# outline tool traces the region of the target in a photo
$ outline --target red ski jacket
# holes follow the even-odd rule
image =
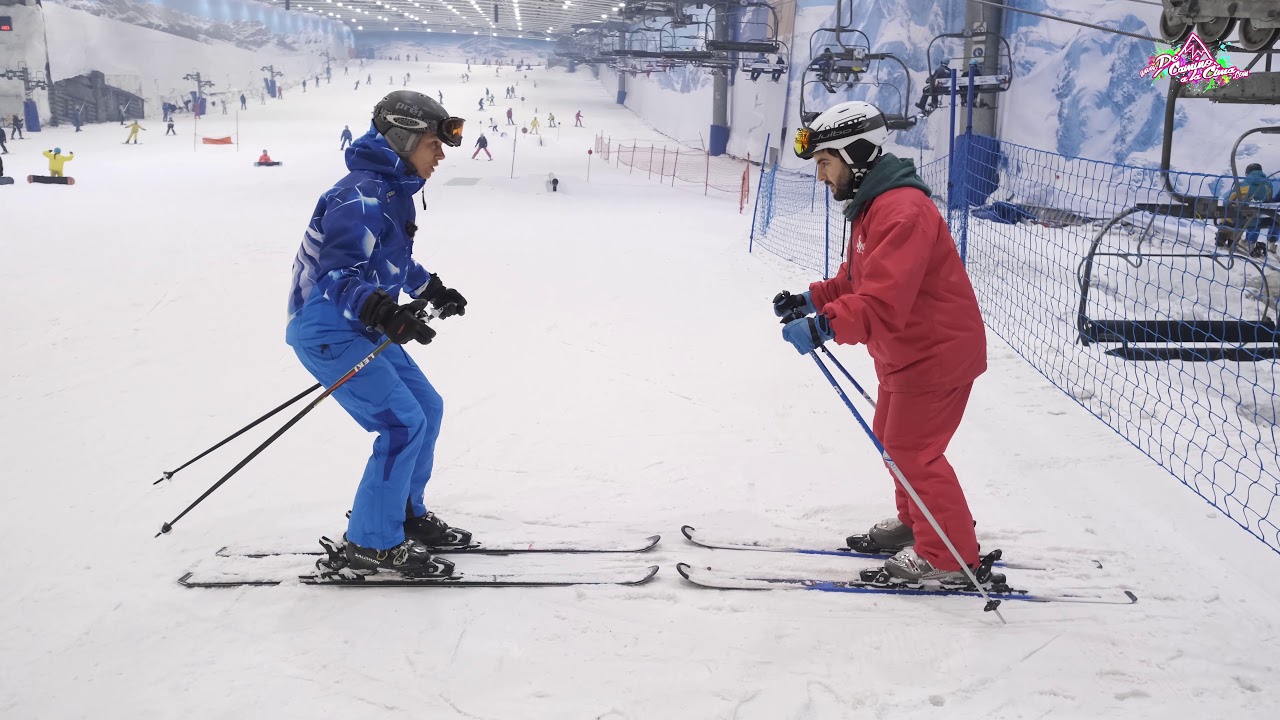
[[[956,388],[971,382],[986,370],[985,330],[976,297],[947,226],[935,205],[923,191],[914,187],[897,187],[875,197],[854,219],[845,261],[833,278],[811,284],[811,301],[830,321],[837,344],[865,343],[874,362],[881,387],[889,392],[926,392]]]

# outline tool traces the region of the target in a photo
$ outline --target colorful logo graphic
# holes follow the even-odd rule
[[[1220,46],[1218,54],[1212,53],[1196,33],[1192,32],[1182,46],[1170,48],[1149,57],[1148,65],[1140,71],[1140,76],[1154,79],[1175,78],[1184,84],[1194,85],[1198,90],[1208,90],[1225,86],[1232,81],[1248,77],[1251,72],[1231,64],[1229,55],[1225,50],[1225,45]]]

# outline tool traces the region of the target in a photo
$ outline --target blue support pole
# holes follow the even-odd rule
[[[829,220],[830,206],[830,193],[826,192],[824,187],[824,272],[824,278],[830,278],[829,263],[830,224]]]
[[[950,92],[948,154],[948,170],[947,177],[948,195],[947,200],[949,225],[955,216],[954,212],[957,205],[957,197],[958,189],[955,182],[956,165],[955,148],[956,124],[957,74],[954,68],[950,72],[951,87]]]
[[[771,133],[766,136],[765,148],[761,158],[760,174],[758,182],[756,201],[753,210],[753,217],[750,237],[749,238],[749,255],[753,250],[754,235],[759,208],[764,176],[767,165],[767,156],[771,138]]]
[[[961,169],[964,174],[961,180],[961,196],[963,201],[960,207],[962,213],[959,254],[963,264],[967,264],[967,239],[968,234],[970,197],[968,177],[968,164],[972,155],[973,144],[972,125],[975,97],[975,76],[978,71],[977,63],[971,63],[968,80],[967,97],[967,116],[964,143],[965,151],[965,166]]]

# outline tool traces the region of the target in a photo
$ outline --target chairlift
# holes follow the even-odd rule
[[[1199,0],[1193,3],[1182,0],[1162,0],[1163,10],[1159,22],[1161,37],[1172,44],[1181,44],[1195,29],[1207,44],[1215,46],[1227,42],[1234,29],[1239,29],[1237,45],[1247,52],[1260,52],[1271,48],[1280,38],[1280,16],[1270,2],[1241,2],[1237,0]]]
[[[988,95],[1007,91],[1010,87],[1013,74],[1013,66],[1010,46],[1006,39],[997,33],[978,29],[955,33],[946,33],[936,36],[929,44],[926,55],[931,73],[926,79],[924,91],[917,106],[926,117],[934,110],[942,106],[938,98],[951,96],[951,62],[960,62],[963,66],[958,76],[958,89],[962,99],[967,97],[969,82],[971,78],[975,95]],[[945,42],[956,39],[963,40],[968,48],[967,54],[949,54]],[[994,58],[987,55],[987,48],[991,47],[993,42],[998,49]],[[980,98],[975,98],[975,104],[982,106],[988,104]]]
[[[916,126],[917,116],[909,114],[910,74],[906,64],[894,54],[872,52],[868,36],[860,30],[844,27],[815,29],[810,38],[810,61],[803,73],[800,96],[800,116],[803,123],[808,124],[821,113],[805,107],[808,88],[817,84],[831,94],[850,89],[859,84],[893,87],[901,103],[901,112],[892,112],[891,108],[880,107],[889,130],[905,130]],[[883,63],[894,63],[901,69],[903,81],[899,84],[882,79],[879,74]],[[867,80],[866,75],[874,67],[878,74],[873,78]],[[831,41],[820,41],[820,33],[828,33]]]

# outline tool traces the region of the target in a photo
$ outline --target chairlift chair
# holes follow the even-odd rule
[[[958,79],[958,92],[966,98],[971,77],[975,95],[987,95],[1004,92],[1010,88],[1013,74],[1012,56],[1009,44],[1006,39],[997,33],[983,30],[971,30],[963,32],[939,34],[929,43],[926,55],[930,70],[925,81],[925,89],[918,105],[925,116],[943,105],[939,102],[939,98],[951,96],[951,73],[941,76],[933,68],[940,68],[943,62],[957,61],[963,64]],[[949,54],[946,48],[946,41],[960,39],[971,45],[971,52],[968,56]],[[991,45],[993,39],[999,50],[993,59],[985,54],[985,49]],[[930,107],[925,107],[927,99],[931,99]]]
[[[1102,252],[1100,248],[1111,229],[1135,214],[1142,213],[1208,223],[1227,216],[1228,212],[1216,197],[1193,196],[1177,190],[1169,174],[1175,103],[1181,92],[1181,83],[1171,83],[1166,109],[1161,173],[1166,192],[1175,200],[1171,203],[1139,203],[1119,214],[1102,227],[1081,262],[1077,273],[1081,293],[1077,317],[1077,331],[1081,344],[1119,344],[1105,354],[1136,361],[1165,361],[1208,362],[1221,361],[1252,362],[1280,358],[1280,332],[1276,324],[1277,308],[1271,308],[1269,280],[1262,262],[1228,252],[1143,253],[1142,241],[1131,251]],[[1227,318],[1145,319],[1092,317],[1089,299],[1097,259],[1106,257],[1119,258],[1131,267],[1138,268],[1159,258],[1175,258],[1228,271],[1238,265],[1254,268],[1260,278],[1258,319]],[[1263,129],[1255,128],[1241,136],[1232,152],[1232,166],[1235,173],[1235,154],[1243,137]]]

